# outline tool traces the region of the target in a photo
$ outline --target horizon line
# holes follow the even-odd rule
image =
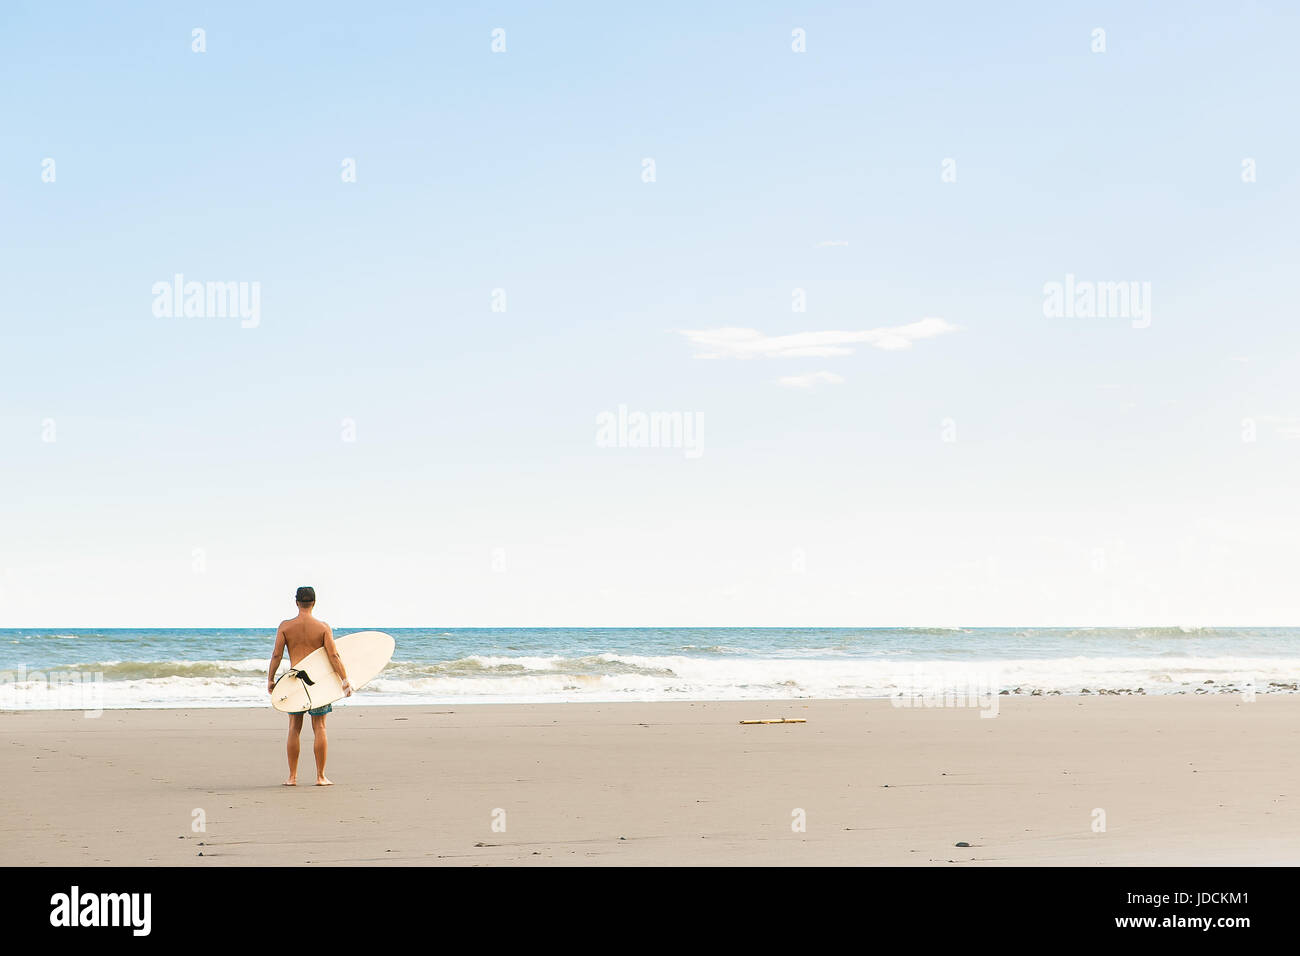
[[[393,624],[384,626],[393,629],[498,629],[640,630],[653,629],[669,630],[682,629],[847,629],[880,630],[925,629],[948,630],[1016,628],[1046,629],[1124,629],[1157,628],[1191,631],[1212,628],[1300,628],[1300,624],[1216,623],[1199,624],[1142,623],[1134,624],[1034,624],[1030,623],[949,625],[943,624],[751,624],[600,625],[514,624]],[[86,624],[0,625],[0,631],[41,629],[46,630],[58,629],[73,630],[102,629],[238,630],[273,629],[272,625],[257,624],[251,625],[217,624],[212,625],[114,624]],[[334,627],[352,629],[354,625],[330,625]],[[379,625],[365,625],[369,628],[379,628]]]

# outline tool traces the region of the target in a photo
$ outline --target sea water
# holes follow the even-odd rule
[[[375,626],[334,628],[337,636],[368,628],[388,631],[397,641],[393,663],[345,705],[576,701],[771,700],[822,698],[887,698],[944,687],[974,687],[1011,694],[1141,693],[1146,694],[1291,693],[1300,674],[1300,628],[489,628],[394,628]],[[273,629],[27,629],[0,629],[0,709],[84,708],[67,687],[94,681],[97,705],[104,708],[259,707],[267,705],[266,673],[274,637]]]

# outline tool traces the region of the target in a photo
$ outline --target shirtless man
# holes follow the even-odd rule
[[[281,622],[278,629],[268,676],[268,694],[273,690],[284,650],[288,647],[291,668],[318,648],[324,648],[347,696],[353,694],[329,624],[314,618],[313,612],[316,596],[313,587],[299,587],[296,593],[298,617]],[[333,785],[325,776],[327,743],[325,726],[327,714],[332,711],[332,705],[310,710],[314,739],[314,754],[317,771],[316,786]],[[303,711],[289,714],[289,729],[287,747],[289,774],[284,786],[295,786],[300,747],[300,736],[303,726]]]

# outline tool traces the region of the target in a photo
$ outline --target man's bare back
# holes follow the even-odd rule
[[[314,651],[324,647],[327,634],[332,640],[332,630],[328,624],[313,617],[299,617],[282,621],[279,627],[287,648],[291,667],[295,667],[301,660]]]

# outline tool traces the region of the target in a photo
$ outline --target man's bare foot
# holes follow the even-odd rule
[[[296,777],[291,777],[283,782],[281,786],[296,786]]]
[[[333,786],[332,781],[325,777],[322,776],[317,779],[315,786]]]

